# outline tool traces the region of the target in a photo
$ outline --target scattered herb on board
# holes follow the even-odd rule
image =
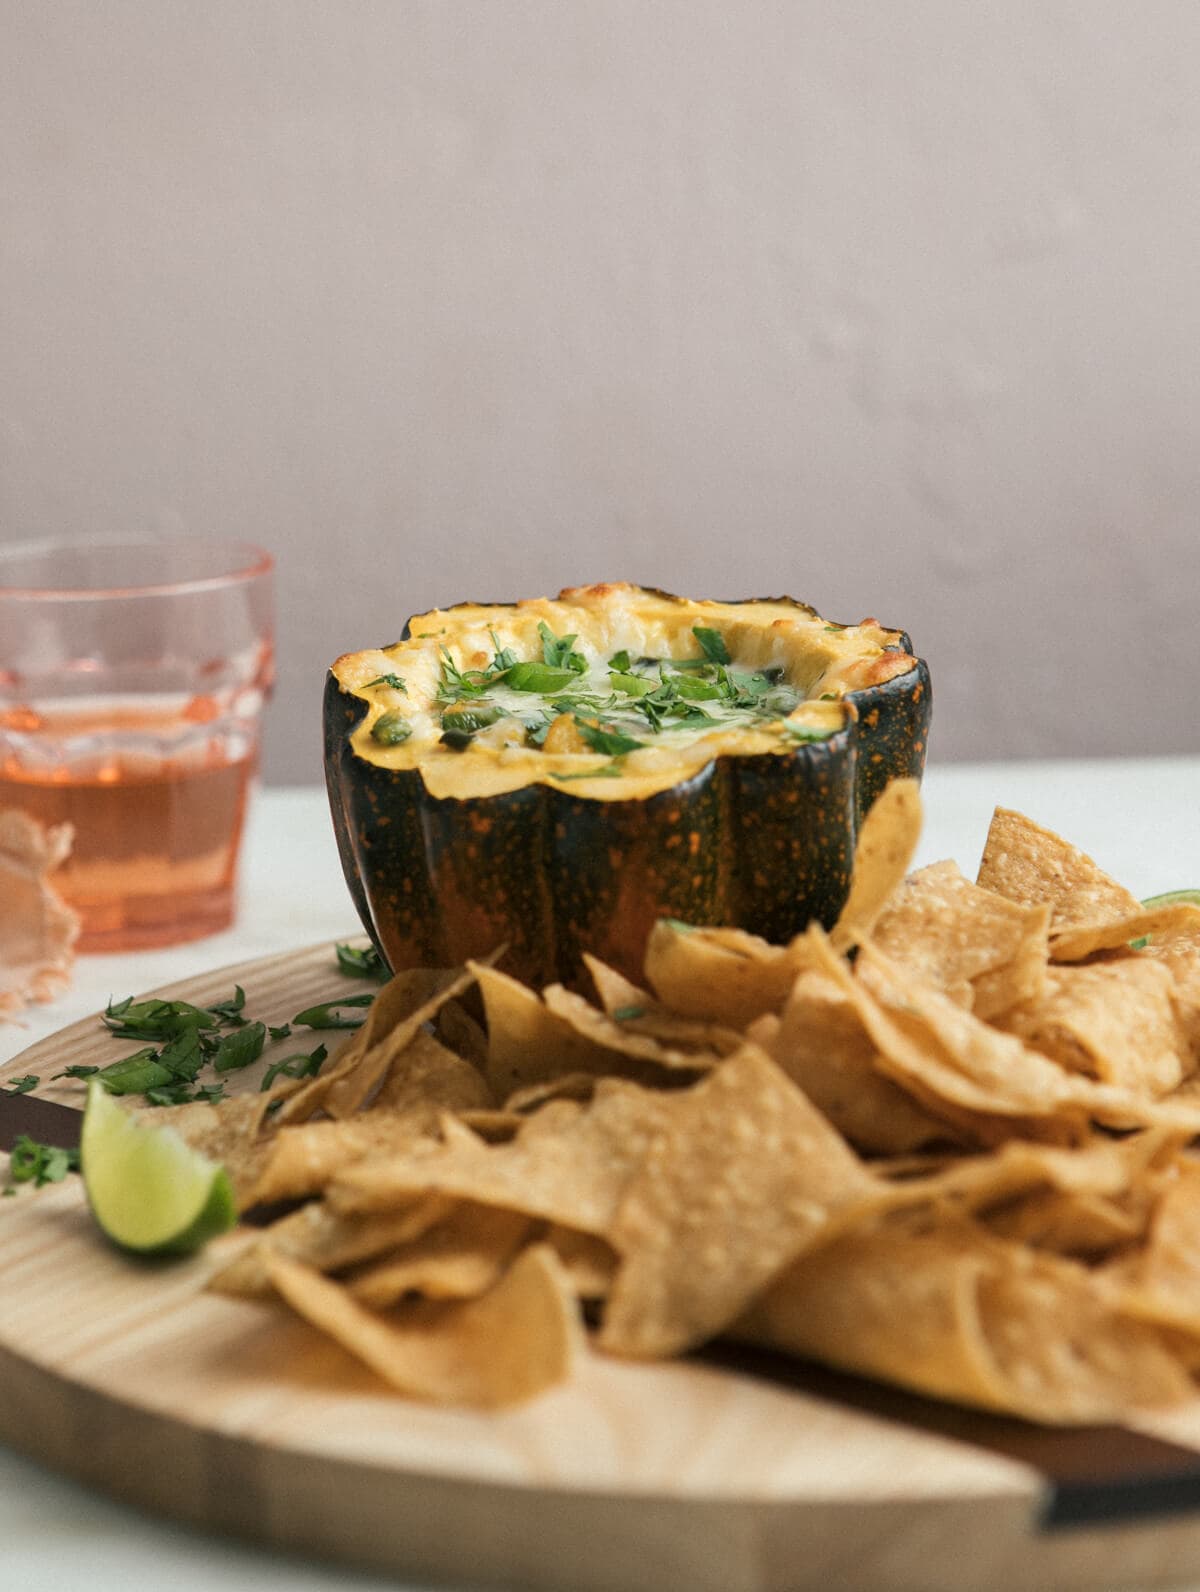
[[[70,1149],[38,1142],[26,1135],[20,1135],[15,1141],[10,1154],[9,1172],[13,1183],[33,1182],[36,1188],[63,1180],[68,1172],[79,1170],[79,1153],[77,1149]]]
[[[339,943],[335,948],[338,966],[342,972],[350,976],[385,981],[389,976],[389,971],[380,954],[374,946],[358,949]],[[283,1031],[271,1029],[272,1038],[285,1038],[290,1030],[285,1024]]]
[[[260,1087],[262,1091],[268,1090],[279,1075],[295,1079],[300,1079],[316,1075],[327,1056],[326,1046],[322,1043],[309,1053],[299,1053],[274,1063],[266,1070]]]
[[[236,984],[233,995],[204,1008],[185,1001],[110,999],[101,1020],[113,1037],[156,1040],[108,1064],[71,1064],[51,1077],[84,1080],[97,1075],[109,1094],[140,1095],[149,1106],[167,1106],[193,1102],[214,1103],[226,1097],[223,1076],[211,1082],[199,1082],[200,1071],[209,1065],[219,1076],[243,1069],[260,1059],[268,1041],[279,1042],[291,1036],[295,1025],[312,1029],[355,1029],[366,1019],[357,1012],[373,1003],[374,994],[353,995],[308,1008],[288,1022],[271,1026],[245,1017],[246,990]],[[358,949],[344,943],[335,944],[336,965],[344,975],[383,982],[391,975],[375,947]],[[326,1046],[320,1043],[312,1052],[290,1055],[267,1067],[261,1088],[268,1089],[277,1076],[300,1078],[316,1075],[327,1056]],[[0,1084],[0,1094],[16,1095],[32,1092],[40,1082],[39,1075],[27,1074]],[[58,1159],[47,1163],[52,1171],[13,1173],[15,1181],[58,1181]],[[28,1139],[27,1160],[39,1147]]]
[[[375,997],[369,995],[346,997],[310,1007],[293,1017],[291,1024],[320,1030],[357,1028],[365,1021],[364,1017],[356,1016],[352,1017],[342,1014],[342,1008],[359,1008],[369,1006]]]

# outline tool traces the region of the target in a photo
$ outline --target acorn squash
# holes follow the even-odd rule
[[[695,923],[738,925],[778,942],[813,919],[832,924],[847,893],[857,825],[890,778],[922,773],[931,706],[928,668],[910,652],[908,637],[870,620],[851,626],[835,625],[795,600],[693,601],[637,586],[593,585],[510,605],[466,604],[413,617],[395,645],[343,655],[330,669],[325,696],[325,768],[341,861],[362,922],[390,966],[451,965],[508,943],[505,967],[532,983],[578,982],[584,950],[638,978],[647,934],[660,915]]]

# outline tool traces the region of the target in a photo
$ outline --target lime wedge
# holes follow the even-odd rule
[[[1166,892],[1144,899],[1141,903],[1143,907],[1148,909],[1177,904],[1192,904],[1200,906],[1200,889],[1194,888],[1185,888]]]
[[[107,1236],[120,1247],[143,1255],[189,1253],[236,1223],[236,1207],[230,1182],[224,1168],[190,1148],[172,1127],[140,1123],[127,1113],[97,1080],[91,1080],[81,1135],[81,1173],[94,1219]]]

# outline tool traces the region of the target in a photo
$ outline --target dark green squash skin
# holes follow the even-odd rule
[[[891,779],[903,777],[921,779],[924,768],[932,706],[932,690],[928,664],[919,658],[914,669],[870,689],[847,694],[859,715],[858,823]],[[902,635],[898,651],[913,652],[908,635]]]
[[[737,925],[779,943],[814,919],[832,925],[847,895],[858,823],[889,779],[923,772],[931,705],[929,671],[922,661],[908,673],[850,696],[859,719],[828,739],[799,746],[791,754],[717,758],[685,782],[646,798],[617,802],[592,800],[540,783],[496,796],[462,800],[429,796],[418,771],[384,769],[355,755],[349,736],[368,708],[329,674],[324,705],[325,770],[335,832],[345,875],[362,923],[389,966],[454,965],[508,943],[501,967],[532,984],[584,982],[581,953],[588,950],[640,983],[645,938],[660,915],[695,923]]]

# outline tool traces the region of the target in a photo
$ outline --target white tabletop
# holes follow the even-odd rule
[[[953,856],[968,874],[975,869],[994,805],[1014,806],[1076,842],[1139,897],[1182,886],[1200,886],[1200,758],[934,766],[925,782],[926,827],[918,862]],[[127,1592],[131,1585],[153,1586],[157,1592],[238,1592],[249,1586],[292,1592],[406,1592],[396,1581],[266,1554],[148,1518],[84,1490],[0,1447],[0,1592]],[[143,992],[205,970],[360,932],[339,867],[323,791],[313,789],[261,792],[248,827],[238,923],[232,931],[170,950],[80,958],[70,992],[49,1007],[36,1009],[22,1027],[0,1027],[0,1063],[9,1060],[26,1046],[102,1008],[109,996]]]

